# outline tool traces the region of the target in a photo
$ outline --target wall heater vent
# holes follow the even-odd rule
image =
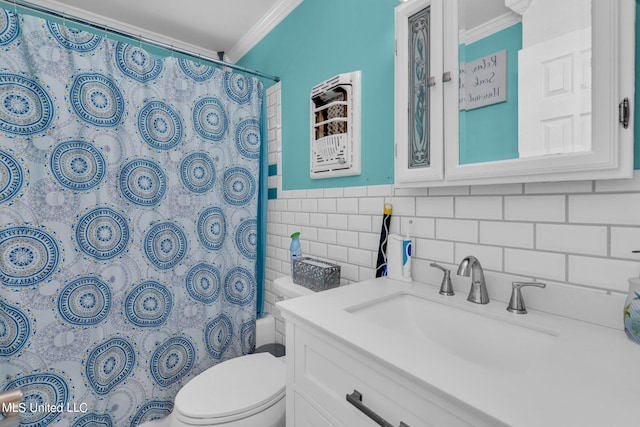
[[[355,72],[340,74],[313,87],[310,96],[311,131],[310,146],[310,176],[314,179],[355,175],[361,175],[361,117],[360,113],[361,105],[361,71]]]

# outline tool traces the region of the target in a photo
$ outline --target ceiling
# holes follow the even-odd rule
[[[234,63],[247,52],[264,36],[304,0],[106,0],[25,0],[35,5],[54,10],[60,14],[79,18],[83,20],[147,39],[156,41],[207,57],[218,58],[218,52],[224,52],[226,61]],[[461,5],[461,23],[467,30],[509,11],[504,4],[504,0],[466,0]],[[9,3],[14,0],[0,0]]]
[[[27,0],[31,3],[91,22],[143,37],[207,56],[217,58],[217,52],[235,52],[235,58],[225,59],[238,60],[252,45],[239,52],[241,45],[247,45],[246,36],[250,33],[269,25],[274,19],[279,21],[303,0],[114,0]]]

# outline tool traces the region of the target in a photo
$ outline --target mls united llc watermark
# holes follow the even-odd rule
[[[69,402],[65,404],[61,403],[56,405],[47,403],[43,404],[39,404],[35,402],[29,402],[28,404],[24,402],[2,402],[0,409],[0,413],[4,414],[19,413],[64,413],[62,412],[71,413],[84,413],[88,412],[88,404],[84,402],[78,404],[74,402]]]

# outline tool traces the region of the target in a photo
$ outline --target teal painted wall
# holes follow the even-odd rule
[[[460,46],[460,55],[461,61],[469,62],[502,50],[507,49],[507,101],[467,111],[460,111],[460,139],[459,162],[463,164],[518,158],[518,52],[522,47],[522,24],[517,24],[470,44]],[[472,132],[465,131],[472,128]]]
[[[397,0],[306,0],[240,60],[238,64],[282,77],[282,104],[283,190],[384,184],[393,182],[393,49],[394,31],[393,8],[399,4]],[[357,177],[311,180],[309,176],[309,113],[308,96],[312,86],[339,73],[362,69],[362,164],[362,175]],[[477,121],[487,124],[482,143],[468,142],[462,162],[480,161],[483,151],[477,147],[485,146],[484,151],[494,157],[498,142],[504,140],[508,146],[505,158],[513,156],[517,147],[517,120],[512,127],[495,125],[496,118],[481,117],[487,112],[505,108],[504,114],[512,115],[517,108],[495,106],[477,110]],[[640,141],[640,97],[637,90],[632,106],[635,126],[635,141]],[[636,85],[640,84],[640,25],[636,25]],[[635,143],[635,169],[640,169],[640,143]],[[509,82],[508,93],[517,96],[517,84]],[[636,0],[636,21],[640,23],[640,0]],[[521,44],[521,35],[514,35],[513,42]],[[488,53],[498,50],[497,45],[486,48]],[[498,119],[504,125],[508,121],[499,115]],[[461,114],[461,122],[471,119]],[[511,61],[518,56],[509,54]],[[515,27],[506,30],[518,31]]]
[[[387,184],[393,183],[393,151],[394,13],[399,0],[305,0],[295,10],[239,61],[239,65],[280,76],[282,80],[282,157],[283,190]],[[309,94],[313,86],[339,73],[362,70],[362,174],[358,176],[312,180],[309,175],[309,145],[310,133]]]

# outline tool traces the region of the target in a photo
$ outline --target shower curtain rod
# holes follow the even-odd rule
[[[56,11],[47,7],[41,6],[22,0],[0,0],[1,3],[14,6],[17,10],[18,6],[38,12],[47,14],[64,20],[65,21],[70,21],[84,25],[103,31],[108,31],[113,34],[129,38],[135,40],[157,47],[165,49],[191,57],[195,59],[208,61],[216,64],[222,67],[227,67],[242,72],[269,79],[279,83],[280,77],[267,74],[223,61],[222,60],[209,57],[183,49],[155,40],[123,31],[104,25],[84,19]]]

